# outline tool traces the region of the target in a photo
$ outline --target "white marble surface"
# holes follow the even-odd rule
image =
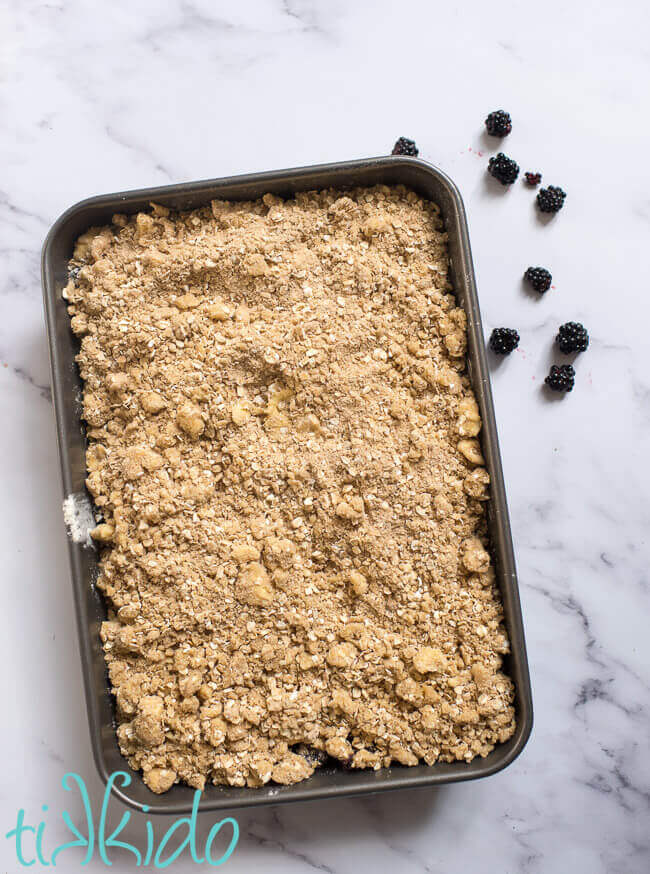
[[[7,831],[23,806],[33,821],[47,802],[45,846],[67,839],[58,815],[66,805],[77,818],[80,806],[59,787],[66,769],[85,775],[95,800],[102,792],[91,761],[60,505],[61,498],[41,300],[38,253],[49,225],[64,208],[82,197],[113,190],[385,153],[399,134],[416,137],[424,157],[438,164],[457,181],[467,205],[486,331],[503,324],[519,328],[522,348],[492,373],[519,568],[537,722],[529,745],[512,768],[483,782],[387,796],[238,813],[242,840],[226,868],[239,872],[420,872],[641,874],[650,868],[649,528],[650,450],[647,251],[650,216],[647,164],[648,16],[642,0],[587,4],[552,0],[534,9],[527,4],[298,0],[259,0],[237,3],[179,0],[152,3],[10,0],[0,9],[0,410],[0,542],[5,602],[0,615],[3,702],[0,820]],[[548,224],[538,221],[530,192],[520,183],[505,193],[485,178],[486,153],[497,145],[481,134],[485,112],[503,106],[512,112],[515,129],[503,146],[526,169],[538,169],[569,192],[564,211]],[[593,337],[589,351],[577,360],[577,388],[561,401],[548,400],[539,387],[553,356],[551,342],[560,321],[583,320]],[[519,276],[530,263],[550,266],[556,288],[540,300],[524,290]],[[0,836],[0,871],[19,870],[10,843]],[[126,828],[130,839],[142,842],[143,825],[135,820]],[[178,863],[171,870],[193,870],[195,865]],[[134,870],[122,860],[112,870]]]

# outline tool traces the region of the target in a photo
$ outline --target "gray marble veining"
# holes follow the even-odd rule
[[[0,794],[1,821],[11,824],[20,806],[38,818],[42,804],[79,815],[79,805],[59,784],[66,769],[84,775],[95,801],[102,795],[89,750],[66,556],[39,277],[40,246],[50,224],[63,209],[82,197],[113,190],[385,153],[400,134],[416,138],[425,156],[457,181],[467,205],[486,333],[498,325],[518,328],[521,348],[504,362],[492,361],[493,384],[519,569],[531,665],[536,720],[532,738],[520,759],[505,772],[476,784],[238,813],[242,839],[228,866],[231,871],[418,872],[645,874],[650,868],[650,585],[649,581],[650,393],[646,251],[650,216],[647,164],[648,17],[644,3],[626,0],[614,8],[549,0],[542,10],[518,3],[505,15],[475,0],[462,4],[270,0],[236,4],[195,0],[90,5],[77,0],[9,0],[0,11],[0,167],[0,471],[0,541],[5,568],[0,650],[3,690],[11,715],[0,727],[5,752]],[[550,221],[541,221],[523,183],[503,191],[485,176],[487,157],[499,148],[569,192],[564,210]],[[570,397],[551,400],[542,388],[560,322],[582,320],[591,332],[591,348],[576,359],[576,388]],[[502,106],[513,114],[514,132],[501,143],[482,134],[484,114]],[[542,298],[527,292],[520,279],[527,265],[551,268],[555,287]],[[51,846],[70,838],[53,812],[44,841]],[[17,869],[11,845],[0,840],[1,870]],[[125,831],[125,839],[140,840],[144,825],[136,816]],[[117,855],[114,871],[134,870]]]

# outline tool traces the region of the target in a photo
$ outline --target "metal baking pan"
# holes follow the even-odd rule
[[[373,793],[389,790],[430,786],[485,777],[507,767],[523,749],[532,729],[532,700],[511,535],[490,385],[465,213],[459,191],[447,176],[427,162],[407,157],[382,157],[145,189],[93,197],[71,207],[53,225],[43,246],[42,279],[64,495],[89,500],[85,492],[85,432],[81,417],[82,386],[75,360],[79,345],[72,332],[62,291],[68,280],[67,266],[77,237],[91,226],[109,224],[114,212],[131,213],[147,209],[151,201],[179,210],[194,209],[214,199],[251,200],[270,192],[282,196],[313,189],[403,184],[439,204],[448,234],[452,281],[456,295],[468,316],[468,370],[483,418],[482,448],[491,477],[491,499],[488,505],[488,519],[496,570],[512,649],[503,666],[515,682],[517,727],[514,736],[481,760],[410,767],[397,766],[378,771],[347,771],[337,767],[319,769],[305,782],[288,786],[268,785],[260,789],[209,786],[202,797],[201,810],[216,810]],[[94,585],[97,573],[97,553],[94,548],[75,542],[69,537],[68,542],[91,741],[96,765],[104,782],[115,770],[130,772],[131,785],[113,790],[122,801],[139,810],[146,804],[153,813],[178,815],[190,811],[195,791],[179,784],[162,796],[155,796],[121,756],[116,739],[114,707],[98,630],[107,612],[102,598]]]

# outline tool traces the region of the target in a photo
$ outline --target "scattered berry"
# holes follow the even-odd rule
[[[392,155],[397,155],[418,156],[419,151],[414,141],[404,137],[400,137],[396,142],[393,148]]]
[[[496,353],[502,355],[508,355],[519,345],[520,336],[516,330],[508,328],[498,328],[493,330],[489,342],[490,348]]]
[[[548,188],[542,188],[537,195],[537,203],[540,211],[547,213],[557,213],[563,206],[566,194],[561,188],[554,186],[548,186]]]
[[[568,322],[560,326],[556,339],[561,351],[566,354],[585,351],[588,347],[589,343],[589,337],[587,331],[582,324],[574,322]]]
[[[500,151],[497,155],[489,158],[488,171],[492,176],[500,181],[504,185],[508,185],[514,183],[517,178],[519,171],[519,167],[515,161],[508,157]]]
[[[502,137],[508,135],[512,129],[511,117],[509,113],[503,110],[499,110],[490,113],[485,120],[486,129],[489,135]]]
[[[540,184],[542,179],[542,174],[538,172],[525,172],[525,180],[528,185],[534,187]]]
[[[303,756],[310,766],[317,768],[324,764],[328,758],[327,754],[323,751],[318,750],[303,743],[299,743],[291,748],[294,753]]]
[[[560,391],[569,392],[574,388],[575,374],[575,369],[570,365],[562,365],[560,366],[552,365],[549,374],[545,380],[546,385],[553,391]]]
[[[540,267],[529,267],[524,274],[524,279],[537,291],[544,294],[551,287],[552,279],[552,275],[547,269]]]

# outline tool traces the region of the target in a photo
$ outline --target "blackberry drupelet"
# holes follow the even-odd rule
[[[291,747],[292,752],[302,756],[312,767],[319,767],[326,762],[328,757],[326,752],[314,748],[304,743],[299,743]]]
[[[404,137],[400,137],[396,142],[393,148],[392,155],[397,155],[418,156],[419,151],[414,141]]]
[[[551,287],[552,279],[552,275],[547,269],[540,267],[528,267],[524,274],[524,279],[537,291],[544,294]]]
[[[546,385],[553,391],[558,391],[569,392],[574,388],[575,374],[575,369],[570,365],[552,365],[549,374],[545,380]]]
[[[575,322],[568,322],[560,326],[556,339],[561,352],[567,354],[575,352],[583,352],[588,348],[589,342],[589,337],[587,331],[582,324]]]
[[[492,331],[489,342],[490,348],[496,353],[502,355],[508,355],[519,345],[520,336],[516,330],[508,328],[497,328]]]
[[[490,157],[488,165],[488,172],[505,186],[514,183],[519,173],[519,167],[515,161],[500,151],[496,156]]]
[[[502,137],[508,135],[512,129],[511,117],[509,113],[503,110],[498,110],[490,113],[485,120],[485,125],[489,135]]]
[[[538,172],[525,172],[525,181],[529,186],[534,187],[540,184],[542,179],[542,174]]]
[[[549,186],[546,188],[542,188],[537,195],[537,203],[540,211],[547,213],[557,213],[563,206],[566,194],[561,188],[554,186]]]

